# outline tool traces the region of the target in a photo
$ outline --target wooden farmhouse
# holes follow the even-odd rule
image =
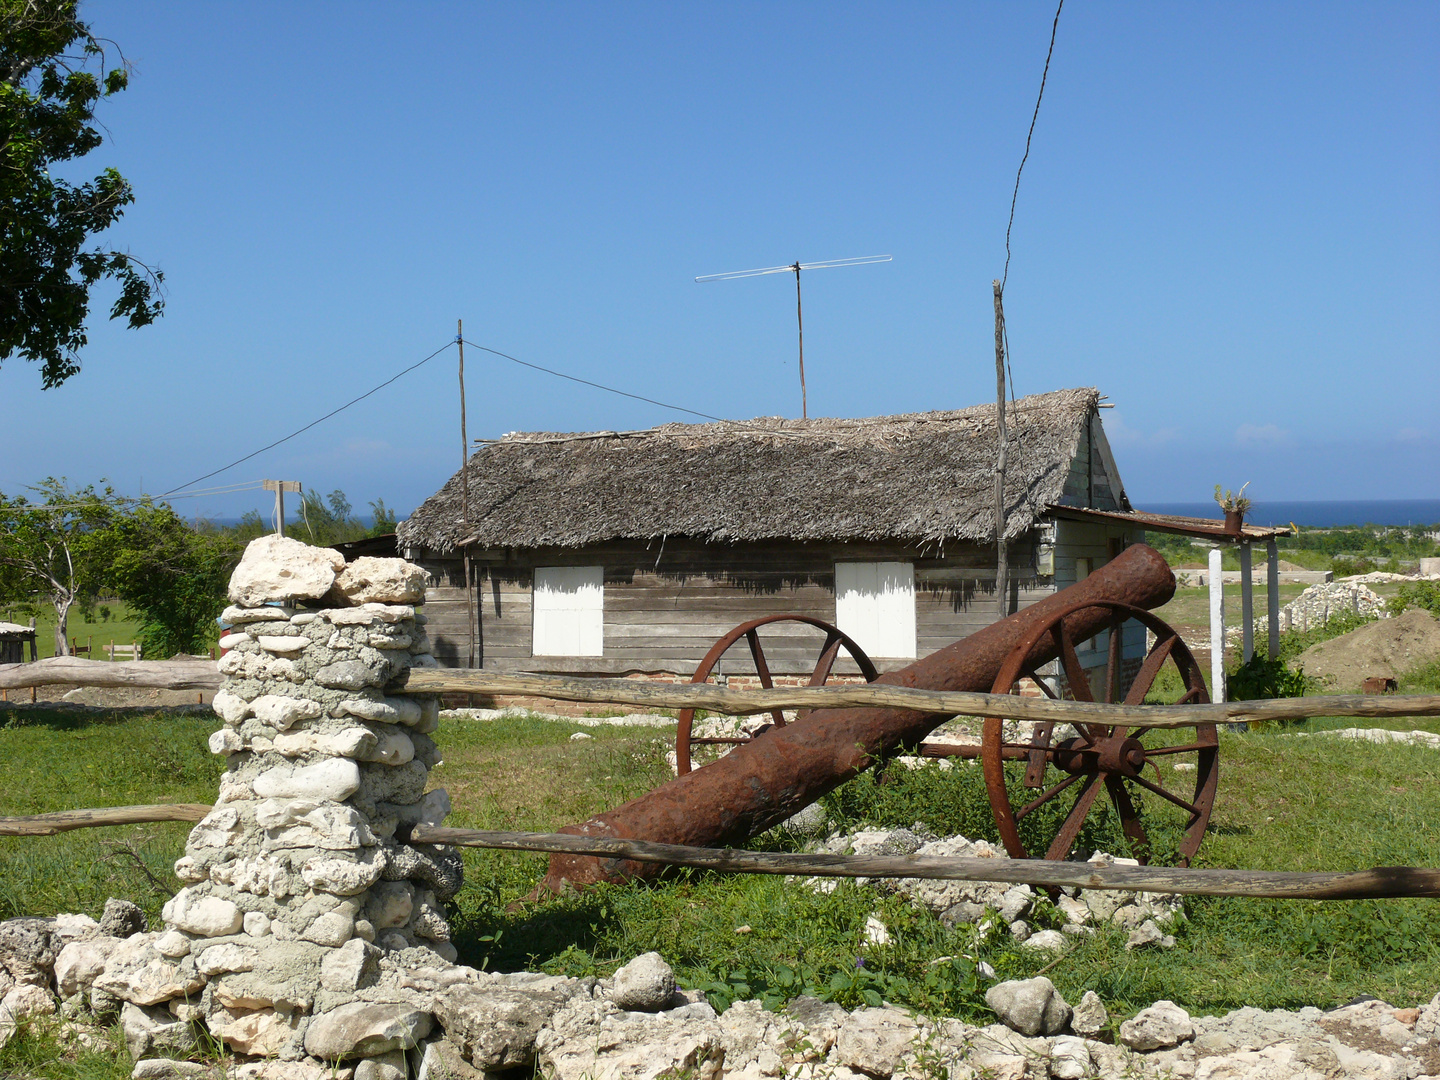
[[[399,548],[433,575],[426,606],[435,656],[446,665],[513,671],[687,679],[708,649],[737,624],[772,614],[799,613],[837,624],[867,651],[881,670],[893,670],[973,632],[997,618],[994,512],[995,406],[859,419],[763,419],[574,434],[518,433],[481,445],[459,473],[398,528]],[[1005,498],[1011,612],[1082,579],[1144,534],[1131,511],[1101,420],[1099,395],[1094,389],[1072,389],[1025,397],[1006,409],[1011,440]],[[765,655],[777,682],[810,675],[823,635],[806,625],[786,623],[766,629]],[[1138,666],[1144,647],[1143,628],[1131,623],[1123,639],[1126,667]],[[743,644],[729,653],[721,672],[731,679],[755,673]],[[1102,635],[1080,652],[1086,667],[1102,669],[1109,641]],[[835,674],[858,674],[843,653]],[[474,596],[466,598],[466,553]]]

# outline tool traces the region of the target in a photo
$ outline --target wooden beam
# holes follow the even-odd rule
[[[952,691],[931,691],[888,684],[736,690],[711,684],[669,684],[627,679],[610,679],[431,668],[410,670],[399,683],[386,687],[390,694],[465,692],[543,697],[560,700],[666,708],[700,708],[731,716],[788,708],[888,707],[946,714],[1060,722],[1099,722],[1149,728],[1167,728],[1240,720],[1296,720],[1319,716],[1396,717],[1440,715],[1440,694],[1327,696],[1175,706],[1128,706]]]
[[[67,685],[172,689],[219,690],[222,680],[215,661],[199,660],[136,661],[123,664],[69,657],[56,657],[25,664],[0,665],[0,689],[54,685]]]
[[[962,692],[932,691],[884,684],[739,690],[708,684],[671,683],[454,669],[413,669],[386,690],[391,693],[411,694],[452,692],[544,697],[559,700],[665,708],[694,707],[729,715],[760,713],[777,708],[888,707],[943,714],[1057,722],[1099,722],[1147,728],[1171,728],[1243,720],[1300,720],[1318,716],[1385,718],[1440,716],[1440,694],[1323,696],[1180,706],[1127,706]],[[222,683],[214,661],[148,661],[120,664],[59,657],[25,664],[0,665],[0,689],[67,684],[92,686],[216,690]]]
[[[1092,865],[1061,861],[923,856],[858,856],[777,853],[703,848],[626,839],[459,829],[416,825],[407,842],[586,855],[709,869],[723,872],[836,877],[919,878],[1003,882],[1036,886],[1153,892],[1171,894],[1341,900],[1373,898],[1440,897],[1440,869],[1380,866],[1366,871],[1317,873]]]
[[[96,809],[85,809],[15,817],[0,817],[0,836],[43,836],[84,828],[172,821],[198,822],[211,812],[212,806],[200,804],[158,804]]]

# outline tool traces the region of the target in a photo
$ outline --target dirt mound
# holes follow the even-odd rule
[[[1426,611],[1411,609],[1396,617],[1377,621],[1344,635],[1310,647],[1293,662],[1308,675],[1321,679],[1327,689],[1336,692],[1357,692],[1365,679],[1374,676],[1394,677],[1417,666],[1440,658],[1440,621]]]

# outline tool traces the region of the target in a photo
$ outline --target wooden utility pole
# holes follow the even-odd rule
[[[998,615],[1001,619],[1008,615],[1008,554],[1005,533],[1005,516],[1004,495],[1008,442],[1005,405],[1004,322],[1001,281],[993,280],[997,393],[997,433],[998,449],[996,466],[994,515],[997,538],[997,557],[996,582]]]
[[[808,418],[808,408],[803,361],[803,318],[801,306],[801,292],[800,277],[801,265],[798,261],[791,267],[795,274],[797,293],[797,323],[799,347],[799,373],[802,392],[802,419]]]
[[[462,440],[461,482],[463,530],[467,539],[462,551],[464,565],[468,638],[467,666],[474,668],[476,661],[476,619],[473,574],[468,538],[470,534],[468,491],[468,444],[464,374],[464,357],[463,320],[457,319],[457,342],[459,354],[460,421]]]
[[[289,491],[299,493],[301,489],[301,483],[296,481],[286,481],[265,479],[263,483],[264,490],[270,490],[276,492],[276,534],[284,537],[284,492]]]

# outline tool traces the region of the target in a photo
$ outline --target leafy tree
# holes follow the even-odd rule
[[[106,46],[76,16],[76,0],[0,0],[0,362],[15,354],[42,365],[43,386],[55,387],[79,371],[78,351],[88,342],[85,327],[92,287],[107,277],[119,284],[120,294],[111,308],[110,318],[126,318],[131,329],[151,324],[163,311],[162,275],[124,252],[87,246],[89,239],[115,223],[135,197],[129,183],[111,166],[91,181],[75,184],[52,176],[52,167],[88,154],[103,141],[93,122],[96,103],[125,89],[129,75],[124,65],[107,70]]]
[[[257,538],[270,530],[261,517],[258,511],[253,509],[245,512],[239,520],[238,524],[230,530],[233,536],[243,544]]]
[[[290,526],[289,530],[308,543],[323,546],[359,539],[367,535],[366,529],[354,514],[352,506],[342,490],[337,489],[324,497],[311,488],[302,491],[300,524]]]
[[[162,657],[203,651],[217,633],[215,618],[224,607],[229,578],[242,553],[244,544],[230,534],[191,527],[167,505],[145,502],[114,521],[112,537],[113,559],[111,573],[116,593],[140,619],[142,648],[147,655]]]
[[[29,602],[44,598],[56,611],[55,642],[57,656],[68,655],[67,619],[72,606],[91,604],[106,583],[112,554],[111,529],[123,503],[108,486],[97,492],[93,486],[72,489],[64,479],[50,478],[30,489],[41,499],[36,502],[22,495],[12,500],[0,494],[0,588],[8,589],[7,599]]]
[[[398,523],[398,516],[396,512],[386,506],[385,501],[381,498],[369,503],[372,513],[373,523],[366,535],[370,537],[377,537],[395,533]]]

